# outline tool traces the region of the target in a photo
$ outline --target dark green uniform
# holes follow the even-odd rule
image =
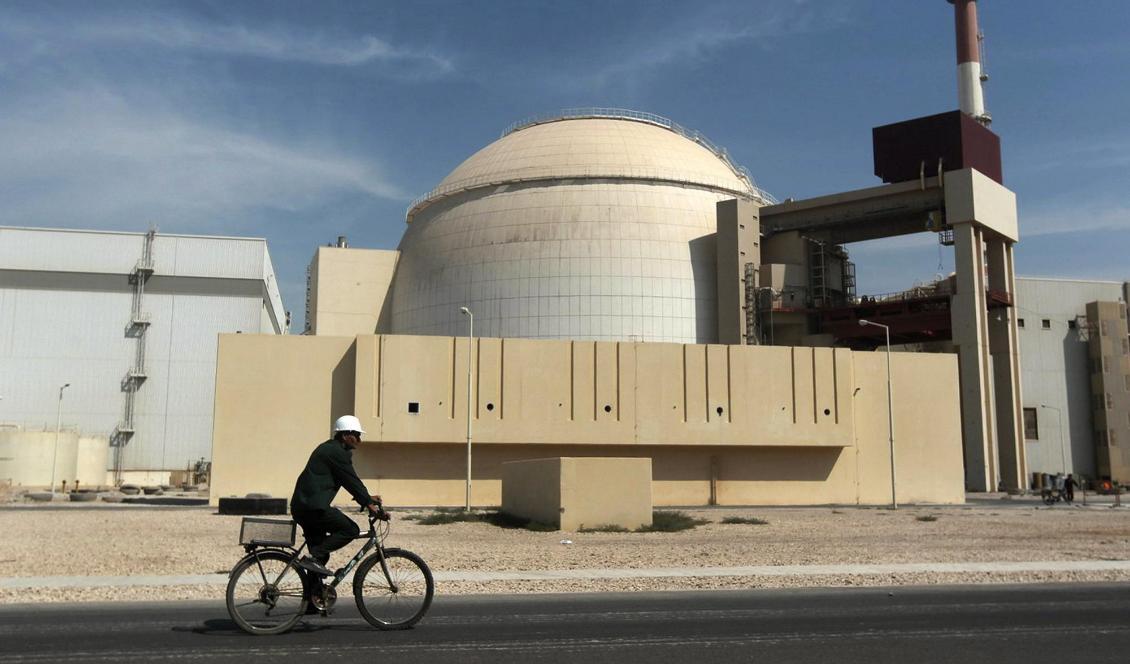
[[[358,477],[352,463],[352,450],[339,440],[331,439],[319,445],[312,453],[305,468],[299,476],[290,503],[292,516],[303,529],[311,556],[323,564],[328,561],[330,552],[343,547],[359,535],[359,528],[353,520],[339,510],[330,506],[340,488],[345,488],[360,506],[375,504],[364,485]]]

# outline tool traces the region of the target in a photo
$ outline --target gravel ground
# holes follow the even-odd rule
[[[394,517],[389,544],[416,551],[437,571],[511,571],[610,568],[689,568],[763,565],[1130,560],[1130,508],[1056,506],[1050,509],[1031,501],[1023,504],[901,508],[897,511],[852,507],[683,509],[711,523],[678,533],[585,533],[506,530],[480,522],[426,526]],[[21,505],[0,510],[0,577],[166,575],[225,573],[244,554],[237,542],[241,517],[216,515],[214,508],[159,508],[117,505],[86,507]],[[1130,581],[1130,572],[967,573],[941,573],[776,577],[705,577],[534,581],[442,582],[436,590],[444,594],[615,591],[727,588],[1077,581]],[[68,588],[64,589],[0,589],[0,602],[220,598],[223,590],[213,586]],[[763,518],[768,525],[721,524],[729,516]]]

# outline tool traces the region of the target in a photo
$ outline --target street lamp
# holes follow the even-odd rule
[[[470,510],[472,454],[472,406],[473,400],[472,393],[473,349],[473,314],[466,306],[460,308],[460,312],[468,317],[469,321],[468,336],[468,356],[467,389],[466,454],[466,478],[465,501],[465,512]]]
[[[1040,403],[1041,408],[1053,410],[1057,412],[1057,429],[1059,434],[1059,438],[1061,453],[1061,460],[1062,472],[1065,477],[1067,473],[1066,456],[1062,426],[1062,414],[1059,408]]]
[[[872,326],[884,329],[886,342],[887,372],[888,412],[889,444],[889,448],[891,471],[891,485],[892,509],[897,509],[896,479],[893,416],[893,389],[891,375],[890,332],[889,326],[864,319],[858,321],[860,326]]]
[[[57,407],[57,416],[51,474],[50,492],[54,495],[54,490],[56,475],[57,454],[58,450],[58,443],[61,424],[61,406],[63,397],[63,393],[66,388],[70,386],[70,383],[65,383],[59,389],[59,393]]]

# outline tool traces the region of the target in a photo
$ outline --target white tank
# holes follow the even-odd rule
[[[55,463],[55,487],[59,488],[64,479],[71,487],[76,477],[78,434],[73,431],[61,431],[58,435],[58,443],[56,452],[56,433],[52,431],[24,431],[16,429],[0,429],[0,483],[9,483],[14,486],[35,487],[48,487],[51,483],[53,458]]]
[[[658,116],[625,111],[588,109],[520,123],[457,167],[436,189],[411,206],[392,292],[390,331],[398,334],[465,335],[468,321],[459,312],[464,305],[473,311],[476,335],[496,337],[559,338],[707,343],[717,341],[715,248],[711,236],[716,230],[716,202],[737,197],[765,202],[772,200],[753,185],[751,178],[702,137]]]
[[[81,487],[90,487],[107,486],[107,472],[109,460],[109,440],[105,437],[93,437],[83,436],[78,439],[75,479],[79,481]]]

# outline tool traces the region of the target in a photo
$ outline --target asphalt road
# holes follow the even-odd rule
[[[1126,662],[1130,657],[1130,584],[1038,585],[658,593],[439,597],[419,627],[405,632],[379,632],[367,627],[347,600],[330,618],[312,618],[287,635],[271,637],[244,636],[229,619],[221,602],[123,603],[56,605],[11,605],[0,607],[0,664],[23,662],[96,662],[235,661],[310,662],[332,661],[461,662],[725,662],[892,662],[926,664],[937,662]]]

